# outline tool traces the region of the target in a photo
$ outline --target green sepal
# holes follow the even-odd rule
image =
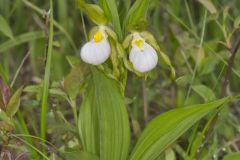
[[[108,21],[108,20],[105,15],[104,12],[101,7],[95,4],[91,4],[85,3],[85,2],[81,0],[77,0],[77,7],[83,11],[95,24],[100,25],[105,25]]]

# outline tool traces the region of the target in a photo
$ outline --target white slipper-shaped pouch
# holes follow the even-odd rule
[[[92,39],[84,45],[81,49],[80,55],[82,60],[87,63],[90,64],[95,65],[99,65],[105,62],[109,57],[111,52],[111,48],[108,40],[107,37],[106,33],[102,30],[101,29],[97,31]]]
[[[157,53],[154,48],[147,43],[140,37],[138,36],[137,38],[135,37],[132,42],[132,48],[129,55],[129,59],[132,64],[134,69],[139,72],[142,73],[148,72],[155,68],[158,62],[158,57]]]

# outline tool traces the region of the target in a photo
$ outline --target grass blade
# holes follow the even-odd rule
[[[50,160],[46,155],[35,147],[27,141],[21,138],[14,135],[11,136],[13,137],[20,140],[21,141],[34,150],[46,160]]]
[[[11,29],[9,25],[3,16],[0,15],[0,23],[1,27],[0,28],[0,32],[1,32],[8,37],[12,39],[13,39],[13,34]]]
[[[117,5],[115,0],[100,0],[100,3],[103,8],[103,9],[105,13],[109,19],[113,24],[113,27],[115,31],[119,37],[120,41],[123,37],[122,37],[123,35],[122,34],[120,20],[118,12]]]
[[[139,25],[138,24],[146,15],[147,9],[148,11],[148,6],[150,2],[150,0],[136,0],[132,7],[130,9],[124,23],[126,25],[126,29],[129,30],[129,29],[133,29],[135,25]]]
[[[32,31],[34,32],[29,32],[22,34],[18,36],[13,39],[7,41],[1,44],[0,45],[0,54],[9,49],[18,45],[31,41],[41,38],[45,38],[43,37],[45,36],[43,31]]]
[[[49,36],[48,45],[47,56],[47,60],[45,70],[44,80],[43,87],[43,92],[41,106],[41,118],[40,123],[41,121],[40,130],[40,137],[43,139],[47,138],[46,137],[46,118],[47,106],[48,94],[50,79],[50,73],[52,57],[53,39],[54,32],[53,29],[53,0],[50,0],[50,14],[49,23],[50,21],[49,30]]]

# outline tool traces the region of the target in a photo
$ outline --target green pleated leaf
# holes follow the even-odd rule
[[[8,37],[12,39],[13,39],[13,34],[11,29],[8,23],[3,16],[0,15],[0,32],[1,32]]]
[[[84,152],[78,151],[80,152],[71,152],[65,153],[65,156],[66,160],[99,160],[99,158],[95,155],[85,152]]]
[[[134,28],[136,27],[134,26],[138,26],[142,24],[138,22],[142,22],[145,19],[147,10],[148,10],[148,5],[149,7],[150,0],[136,0],[132,7],[131,7],[125,20],[125,24],[128,30],[130,30]]]
[[[117,5],[115,0],[101,0],[99,1],[105,13],[105,14],[112,23],[113,25],[113,27],[115,31],[118,35],[121,40],[122,38],[122,34],[120,20],[118,12]]]
[[[114,80],[110,79],[100,72],[95,69],[92,69],[92,76],[89,82],[89,86],[87,90],[80,109],[79,124],[79,130],[84,149],[87,152],[99,155],[100,159],[105,160],[126,160],[127,158],[130,138],[130,131],[129,126],[128,115],[124,101],[124,98],[120,91],[119,84]]]
[[[131,155],[130,160],[154,160],[171,144],[176,140],[185,132],[190,128],[198,121],[203,117],[215,109],[226,103],[231,100],[230,96],[222,99],[217,100],[210,103],[193,105],[188,107],[184,107],[177,109],[172,110],[161,115],[152,120],[148,125],[140,137]]]

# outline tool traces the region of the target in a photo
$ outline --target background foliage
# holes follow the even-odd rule
[[[54,27],[53,44],[48,43],[51,32],[46,25],[46,18],[50,5],[49,1],[43,0],[0,0],[0,89],[4,91],[5,101],[0,100],[0,106],[6,106],[6,114],[0,111],[0,141],[1,157],[12,157],[12,159],[37,159],[41,157],[48,159],[99,159],[107,159],[103,153],[116,157],[118,153],[108,149],[122,151],[122,160],[129,155],[131,160],[146,159],[164,159],[168,160],[181,159],[199,159],[203,160],[216,159],[232,160],[239,159],[239,151],[240,135],[239,102],[228,103],[230,98],[224,96],[237,96],[240,90],[240,55],[238,50],[240,21],[240,0],[224,0],[220,1],[198,0],[194,1],[186,0],[140,0],[136,1],[124,0],[109,1],[99,0],[89,0],[88,4],[99,4],[101,10],[93,14],[91,10],[94,6],[83,8],[81,2],[77,6],[75,0],[55,0],[53,4],[54,15],[52,23]],[[87,34],[98,21],[105,22],[107,18],[110,21],[109,25],[116,33],[121,43],[127,34],[127,30],[133,28],[141,30],[145,28],[153,34],[163,52],[169,56],[176,73],[176,79],[172,78],[170,68],[162,63],[144,80],[129,71],[124,99],[120,91],[112,95],[112,89],[121,90],[116,84],[97,71],[88,71],[78,58],[80,48],[87,40]],[[130,122],[112,123],[113,131],[109,131],[103,122],[98,125],[98,119],[94,119],[96,125],[95,131],[87,128],[86,140],[91,142],[81,142],[81,128],[90,126],[77,126],[82,122],[92,116],[102,118],[109,122],[109,117],[127,119],[127,110]],[[89,105],[88,99],[83,96],[86,91],[88,79],[92,77],[92,86],[86,94],[90,97],[99,96],[90,106],[110,106],[115,97],[118,101],[117,109],[103,107],[88,116],[86,107],[78,107],[85,104]],[[40,133],[42,121],[41,114],[44,105],[42,101],[43,92],[49,91],[48,104],[46,111],[46,132]],[[92,142],[91,136],[103,139],[104,143],[100,152],[96,142]],[[46,67],[47,53],[52,53],[51,68]],[[114,139],[118,133],[111,134],[117,130],[122,131],[124,139]],[[110,147],[105,138],[112,138],[111,142],[117,144],[117,148]],[[97,134],[103,126],[106,137]],[[50,81],[50,89],[44,90],[49,77]],[[52,51],[46,51],[46,45],[53,46]],[[100,83],[107,91],[101,94],[103,88],[98,88]],[[155,139],[146,133],[157,133]],[[101,99],[109,96],[110,101],[105,102]],[[143,133],[146,124],[152,119],[150,124]],[[184,108],[188,105],[192,106],[193,110]],[[78,116],[79,110],[83,111],[83,116]],[[176,141],[172,141],[179,137],[180,133],[184,134]],[[147,148],[150,144],[157,142],[154,146]],[[127,131],[131,127],[131,137]],[[222,105],[231,107],[217,108]],[[198,107],[198,103],[207,103]],[[107,16],[102,17],[102,10]],[[2,132],[2,125],[7,134]],[[202,121],[197,121],[205,115]],[[164,116],[153,119],[158,115]],[[47,68],[52,71],[48,74]],[[85,143],[92,144],[86,147]],[[118,21],[115,17],[119,17]],[[78,118],[86,116],[82,119]],[[95,155],[83,151],[87,151]]]

